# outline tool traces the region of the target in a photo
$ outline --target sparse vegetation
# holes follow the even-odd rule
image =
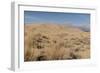
[[[24,45],[25,43],[24,57],[24,61],[35,61],[52,60],[64,60],[81,59],[85,59],[90,58],[90,32],[86,32],[77,28],[72,27],[68,26],[59,25],[53,24],[30,24],[32,25],[28,24],[30,25],[25,25],[25,35],[23,36],[25,36],[24,40],[25,38]]]

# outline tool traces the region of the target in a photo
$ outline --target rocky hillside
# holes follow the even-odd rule
[[[68,26],[59,25],[55,24],[28,24],[26,25],[25,26],[25,34],[24,32],[25,38],[24,37],[25,41],[25,43],[24,41],[25,47],[24,60],[27,61],[33,61],[50,60],[62,60],[79,59],[85,59],[90,58],[90,32],[86,32],[81,30],[80,29]]]

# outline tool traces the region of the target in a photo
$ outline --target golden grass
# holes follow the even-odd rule
[[[90,58],[90,32],[86,32],[81,30],[80,29],[68,26],[57,25],[51,24],[27,24],[29,25],[25,25],[25,37],[24,41],[25,39],[24,45],[25,43],[24,57],[24,61],[33,61],[50,60],[61,60],[78,59],[85,59]]]

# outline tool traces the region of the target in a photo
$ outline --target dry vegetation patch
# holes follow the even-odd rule
[[[25,25],[25,34],[24,32],[25,37],[24,40],[25,40],[24,44],[25,44],[24,56],[24,60],[27,61],[33,61],[50,60],[61,60],[78,59],[85,59],[90,58],[90,32],[86,32],[81,30],[80,29],[68,26],[57,25],[51,24],[31,24],[33,25],[27,24],[29,25]]]

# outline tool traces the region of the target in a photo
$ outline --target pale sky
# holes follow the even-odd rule
[[[90,14],[76,13],[68,13],[54,12],[46,12],[32,11],[24,11],[24,22],[25,24],[38,23],[53,23],[64,24],[64,25],[68,23],[74,25],[78,26],[82,25],[86,25],[89,26],[90,24]]]

